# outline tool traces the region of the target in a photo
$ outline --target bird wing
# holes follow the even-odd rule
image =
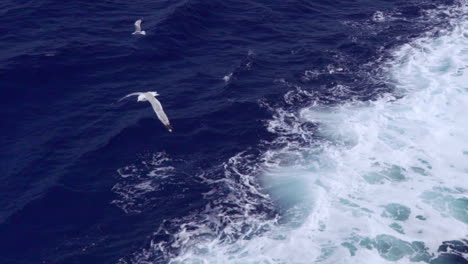
[[[137,93],[132,93],[125,96],[118,100],[118,102],[119,102],[128,97],[137,95],[141,95],[143,93],[139,92],[135,92]]]
[[[138,20],[134,23],[135,27],[135,32],[141,32],[141,26],[142,20],[140,19]]]
[[[156,114],[158,118],[166,127],[171,133],[172,131],[172,126],[171,126],[168,118],[163,109],[161,104],[152,94],[146,93],[145,92],[145,96],[150,103],[151,103],[152,107]]]

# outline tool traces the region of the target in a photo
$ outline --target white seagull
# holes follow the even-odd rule
[[[134,35],[146,35],[146,32],[141,30],[141,24],[143,19],[141,19],[143,18],[139,19],[134,23],[135,29],[135,31],[131,34]]]
[[[165,126],[168,130],[171,133],[173,129],[166,114],[165,113],[160,102],[154,97],[160,95],[156,92],[135,92],[137,93],[132,93],[125,96],[119,100],[119,102],[126,98],[131,96],[138,95],[137,102],[140,102],[149,101],[158,118]]]

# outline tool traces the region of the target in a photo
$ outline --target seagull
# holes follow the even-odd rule
[[[132,93],[125,96],[119,100],[119,102],[128,97],[138,95],[137,102],[140,102],[149,101],[158,118],[165,126],[168,130],[170,132],[172,132],[173,128],[170,123],[168,118],[163,109],[161,103],[154,97],[160,95],[156,92],[135,92],[137,93]]]
[[[143,19],[141,19],[143,18],[139,19],[134,23],[135,27],[135,31],[131,34],[134,35],[146,35],[146,32],[141,30],[141,24]]]

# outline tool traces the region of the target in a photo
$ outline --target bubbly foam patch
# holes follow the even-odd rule
[[[119,181],[113,186],[112,191],[118,195],[118,198],[112,201],[112,205],[113,203],[127,213],[139,213],[146,209],[151,208],[151,204],[156,202],[154,201],[158,199],[157,193],[161,186],[169,180],[165,179],[172,176],[175,170],[171,163],[172,159],[164,152],[162,152],[153,154],[148,157],[144,157],[141,161],[135,163],[121,168],[117,170],[119,177]]]

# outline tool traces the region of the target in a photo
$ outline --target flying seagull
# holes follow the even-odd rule
[[[131,34],[134,35],[146,35],[146,32],[141,30],[141,24],[143,19],[141,19],[143,18],[139,19],[134,23],[135,29],[135,31]]]
[[[158,118],[165,126],[168,130],[171,133],[173,129],[166,114],[165,113],[160,102],[154,97],[160,95],[156,92],[144,92],[146,93],[139,92],[135,92],[137,93],[132,93],[125,96],[119,100],[119,102],[128,97],[138,95],[137,102],[140,102],[149,101]]]

